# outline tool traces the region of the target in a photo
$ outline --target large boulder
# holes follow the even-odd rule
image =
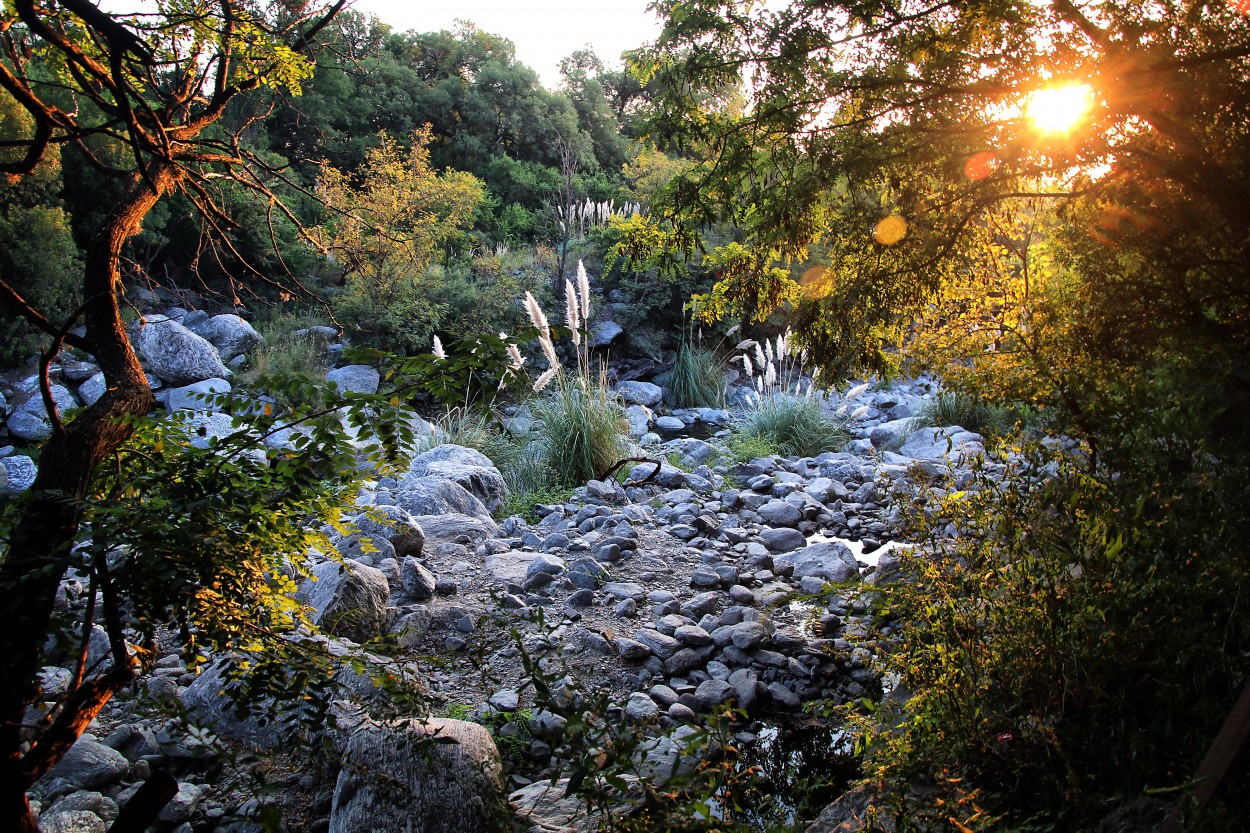
[[[913,432],[916,427],[916,420],[909,418],[902,418],[882,423],[871,430],[870,435],[870,441],[875,449],[880,450],[895,451],[899,449]]]
[[[38,386],[23,403],[15,407],[7,422],[9,433],[16,437],[29,442],[40,442],[51,436],[52,424]],[[80,407],[78,400],[67,388],[54,383],[49,387],[57,413],[63,416],[66,411]]]
[[[984,441],[981,435],[966,430],[958,425],[938,428],[923,428],[910,435],[898,451],[902,455],[916,460],[948,461],[956,466],[969,461],[978,455],[984,453]]]
[[[445,477],[432,475],[417,477],[409,475],[400,485],[395,494],[396,504],[414,516],[447,514],[454,513],[487,520],[491,520],[491,513],[479,499],[459,484]]]
[[[498,751],[487,728],[471,722],[433,718],[385,724],[367,722],[357,727],[348,740],[334,794],[329,827],[329,833],[480,833],[504,828],[507,813]]]
[[[590,329],[590,345],[593,348],[608,346],[620,335],[624,332],[623,327],[615,321],[603,320],[592,325]]]
[[[63,778],[80,788],[93,790],[109,786],[127,775],[129,771],[129,762],[122,754],[95,740],[81,736],[48,774],[53,778]]]
[[[349,365],[329,371],[326,375],[327,381],[335,383],[339,391],[344,393],[348,392],[370,394],[376,393],[380,384],[380,374],[377,369],[366,365]]]
[[[235,314],[223,314],[212,317],[193,326],[193,331],[210,342],[215,347],[222,358],[227,359],[239,355],[262,341],[260,334],[245,320]]]
[[[628,404],[636,404],[650,407],[660,403],[663,396],[663,389],[656,384],[638,381],[625,381],[617,384],[614,390],[618,398]]]
[[[316,580],[303,587],[298,595],[301,601],[313,608],[313,621],[326,632],[358,642],[365,642],[385,632],[390,615],[388,610],[389,586],[384,574],[378,570],[360,563],[329,560],[314,567],[312,571]]]
[[[231,374],[222,361],[216,348],[207,340],[195,334],[176,321],[162,316],[152,316],[141,326],[135,339],[136,348],[148,369],[166,383],[179,386],[214,378],[228,378]]]
[[[834,541],[825,543],[812,544],[802,549],[774,556],[774,571],[781,576],[792,571],[794,578],[814,577],[830,582],[843,582],[859,576],[859,565],[850,549],[843,543]]]
[[[228,394],[233,390],[230,382],[222,378],[211,378],[188,385],[169,389],[166,393],[167,397],[167,410],[172,411],[184,410],[205,411],[213,411],[218,410],[210,399],[213,395]]]
[[[460,485],[480,500],[489,511],[493,512],[501,508],[507,496],[507,488],[501,473],[486,456],[473,449],[453,444],[443,444],[414,457],[409,466],[409,478],[418,479],[432,475],[446,478]]]
[[[470,544],[475,545],[496,534],[497,526],[492,520],[455,513],[447,513],[438,515],[418,515],[413,518],[422,527],[428,541]]]
[[[423,528],[413,519],[411,514],[399,506],[391,505],[369,506],[366,511],[349,522],[364,535],[384,538],[394,546],[397,556],[421,556],[425,539]]]

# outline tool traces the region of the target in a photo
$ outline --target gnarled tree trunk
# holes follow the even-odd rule
[[[57,428],[43,448],[38,475],[11,541],[8,558],[0,567],[0,610],[4,611],[4,627],[0,629],[0,808],[0,819],[16,822],[16,833],[39,833],[24,792],[63,756],[115,691],[129,682],[133,673],[127,656],[114,657],[114,671],[82,683],[23,755],[21,733],[27,709],[38,700],[37,677],[58,587],[65,573],[83,516],[75,500],[88,496],[94,469],[110,458],[134,431],[124,418],[148,413],[154,407],[154,397],[126,332],[119,304],[121,249],[159,198],[176,186],[180,173],[170,164],[153,165],[145,177],[133,176],[124,199],[109,213],[86,252],[83,313],[87,338],[109,387],[102,397],[62,428]]]

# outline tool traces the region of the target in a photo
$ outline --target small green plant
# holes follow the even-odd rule
[[[755,459],[770,456],[777,453],[777,449],[766,436],[750,435],[739,432],[734,432],[729,439],[728,448],[734,462],[748,462]]]
[[[676,360],[670,374],[665,397],[671,406],[679,408],[718,408],[724,405],[726,388],[720,360],[715,351],[686,340],[679,348]]]
[[[263,340],[248,354],[248,368],[240,377],[241,384],[264,389],[272,395],[283,395],[282,404],[297,405],[316,405],[320,397],[301,386],[289,386],[280,383],[291,379],[322,380],[327,368],[327,347],[331,337],[313,328],[320,322],[298,316],[279,315],[256,323]]]
[[[943,391],[935,396],[924,408],[918,419],[923,425],[944,426],[959,426],[989,438],[1004,436],[1016,421],[1015,416],[1009,408],[988,403],[983,400],[965,393],[954,391]]]

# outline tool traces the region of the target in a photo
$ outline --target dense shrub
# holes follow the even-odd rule
[[[724,407],[726,388],[720,360],[715,351],[686,341],[680,347],[666,387],[666,399],[671,406],[679,408],[715,408]]]
[[[849,440],[850,436],[843,423],[824,413],[820,398],[782,394],[775,394],[764,399],[748,413],[735,430],[742,437],[762,441],[766,446],[785,456],[814,456],[824,452],[840,450]]]

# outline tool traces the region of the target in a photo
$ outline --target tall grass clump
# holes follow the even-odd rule
[[[736,427],[735,434],[739,437],[756,440],[786,456],[812,456],[842,448],[850,439],[850,435],[842,421],[825,413],[822,398],[815,393],[815,375],[806,377],[803,351],[795,351],[790,343],[789,330],[772,341],[744,341],[738,346],[748,351],[738,357],[748,378],[752,378],[760,397],[759,402]]]
[[[555,381],[552,394],[532,406],[533,413],[545,426],[537,442],[537,452],[560,485],[573,486],[600,477],[618,461],[623,451],[622,436],[627,433],[628,422],[622,407],[608,388],[603,374],[592,374],[589,364],[589,344],[582,331],[590,316],[590,286],[583,264],[579,260],[577,285],[565,280],[565,316],[577,358],[577,367],[574,371],[565,370],[556,352],[547,318],[531,294],[526,292],[525,308],[539,334],[540,347],[549,365],[533,384],[537,393]]]
[[[724,406],[726,387],[720,360],[715,351],[704,346],[686,341],[680,346],[675,363],[670,373],[666,394],[670,405],[679,408],[718,408]]]

